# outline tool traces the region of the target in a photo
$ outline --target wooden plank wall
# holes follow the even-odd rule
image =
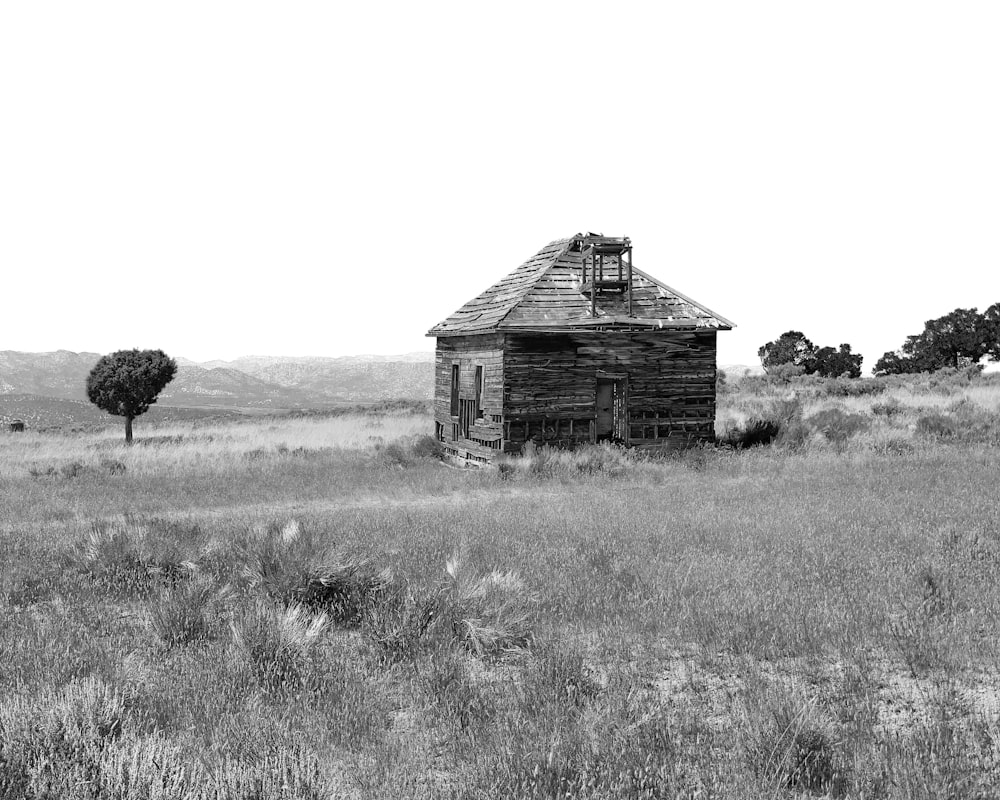
[[[507,334],[502,370],[506,381],[503,401],[504,451],[517,453],[526,441],[569,448],[592,440],[597,372],[628,375],[629,445],[672,449],[714,439],[716,360],[716,331],[589,332],[565,334]]]
[[[446,449],[461,457],[486,461],[500,449],[502,431],[501,416],[503,412],[503,334],[490,333],[478,335],[438,337],[436,351],[434,416],[439,437]],[[451,415],[451,386],[452,366],[456,362],[460,368],[459,389],[460,409],[466,409],[462,415]],[[481,397],[482,417],[477,419],[469,410],[474,404],[476,396],[475,375],[477,366],[483,366],[484,390]],[[469,438],[463,437],[461,428],[468,415]]]

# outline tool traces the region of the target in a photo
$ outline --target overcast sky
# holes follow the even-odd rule
[[[1000,3],[911,3],[588,3],[130,2],[10,2],[0,5],[0,349],[96,351],[153,347],[198,360],[244,355],[335,355],[432,350],[426,330],[556,238],[587,230],[633,238],[635,265],[739,324],[720,336],[719,363],[757,363],[756,348],[790,328],[803,331],[819,346],[850,342],[870,366],[930,319],[960,307],[986,308],[1000,296]]]

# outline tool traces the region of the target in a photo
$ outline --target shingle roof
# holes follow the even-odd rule
[[[591,301],[588,295],[581,293],[582,261],[577,244],[583,235],[553,241],[511,273],[463,306],[428,332],[429,337],[514,330],[563,330],[617,327],[640,327],[671,329],[711,328],[726,330],[735,327],[733,323],[645,273],[633,267],[632,316],[628,316],[625,296],[621,294],[602,294],[597,301],[597,317],[591,316]]]

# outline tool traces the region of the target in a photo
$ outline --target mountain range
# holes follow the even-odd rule
[[[177,412],[169,414],[164,409],[202,409],[207,412],[323,409],[354,403],[369,403],[392,399],[430,400],[433,390],[433,352],[389,356],[354,356],[331,358],[246,356],[232,361],[196,362],[178,357],[178,374],[159,396],[156,416],[178,416]],[[101,356],[96,353],[61,351],[43,353],[0,351],[0,418],[20,417],[30,423],[55,425],[88,424],[107,416],[87,402],[85,386],[87,376]]]

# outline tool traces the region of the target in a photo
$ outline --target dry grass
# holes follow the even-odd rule
[[[154,443],[125,450],[108,435],[30,435],[3,440],[0,470],[0,797],[395,797],[767,798],[815,795],[874,798],[989,797],[1000,780],[1000,487],[1000,450],[991,438],[1000,397],[996,387],[945,376],[856,397],[808,381],[796,387],[736,382],[721,400],[720,426],[768,415],[785,426],[776,444],[739,450],[710,448],[659,461],[605,447],[573,454],[538,451],[499,470],[455,470],[408,438],[431,426],[424,417],[285,420],[147,430]]]

